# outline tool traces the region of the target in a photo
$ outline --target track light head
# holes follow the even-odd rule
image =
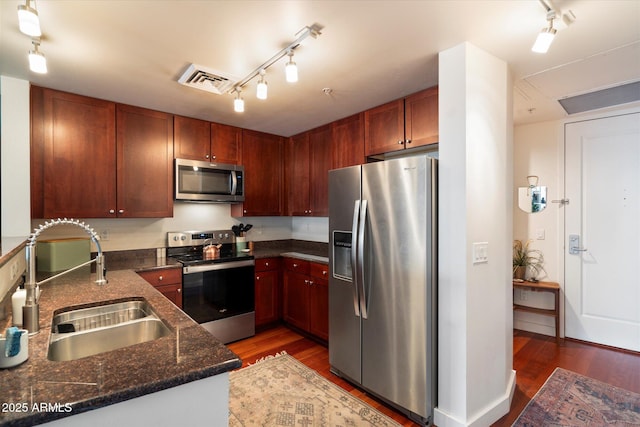
[[[268,93],[268,87],[264,77],[265,75],[265,70],[260,70],[260,79],[258,83],[257,84],[256,93],[256,97],[259,99],[263,100],[267,99]]]
[[[244,112],[244,101],[242,97],[241,96],[241,90],[240,88],[236,88],[236,97],[234,100],[234,111],[240,113]]]
[[[18,11],[19,28],[21,32],[31,37],[39,37],[42,35],[39,20],[38,13],[36,9],[31,7],[30,0],[27,0],[25,5],[18,5],[17,9]]]
[[[37,40],[33,40],[32,42],[34,49],[30,51],[28,56],[29,60],[29,66],[31,71],[36,73],[43,74],[47,73],[47,68],[46,59],[43,53],[40,52],[39,49],[40,42]]]
[[[298,72],[296,63],[292,60],[293,55],[293,51],[289,51],[288,55],[289,57],[289,61],[287,62],[285,67],[286,81],[290,83],[294,83],[298,81]]]

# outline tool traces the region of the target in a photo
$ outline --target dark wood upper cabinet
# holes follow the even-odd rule
[[[332,167],[334,169],[364,164],[366,160],[364,152],[364,113],[361,113],[342,119],[332,122],[332,146],[331,151],[333,152]]]
[[[309,160],[310,164],[309,185],[309,215],[316,216],[328,216],[328,172],[331,168],[332,162],[331,144],[332,138],[332,130],[331,125],[327,125],[309,131]]]
[[[304,133],[290,137],[287,141],[285,163],[287,167],[286,174],[287,215],[292,216],[303,216],[308,215],[309,208],[310,186],[310,176],[309,157],[310,159],[309,131]]]
[[[173,115],[165,113],[131,106],[117,104],[117,213],[118,217],[145,218],[173,217]]]
[[[231,205],[231,215],[237,217],[244,216],[278,216],[283,215],[284,208],[283,197],[283,184],[284,180],[283,167],[283,138],[279,136],[250,130],[242,130],[242,155],[241,162],[245,168],[245,202]]]
[[[174,116],[174,149],[176,158],[205,161],[209,160],[210,156],[211,126],[210,122],[181,116]]]
[[[438,129],[438,87],[433,87],[401,99],[365,111],[365,155],[370,156],[437,143],[439,138]]]
[[[33,218],[74,217],[79,218],[152,217],[169,217],[173,215],[173,115],[122,105],[111,102],[44,88],[32,87],[31,192]]]
[[[241,128],[217,123],[211,123],[211,160],[219,163],[240,164],[241,160],[242,134],[243,133]]]
[[[109,212],[116,209],[116,158],[115,107],[114,103],[73,94],[35,87],[32,91],[32,112],[41,112],[42,120],[35,120],[31,125],[37,130],[33,134],[31,150],[32,154],[32,199],[41,199],[41,211],[34,209],[31,216],[44,218],[67,217],[93,218],[111,216]]]

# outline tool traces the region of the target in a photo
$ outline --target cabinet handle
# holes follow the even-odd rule
[[[120,214],[123,214],[125,212],[123,211],[125,210],[122,209],[118,210],[119,215]]]
[[[323,276],[326,276],[327,275],[327,271],[325,270],[322,271]]]
[[[308,280],[303,281],[306,282],[304,283],[308,285],[310,281]]]
[[[243,213],[246,214],[247,212],[246,208],[245,210],[244,208]]]
[[[181,288],[178,288],[177,291],[179,293],[181,293]]]
[[[211,157],[212,160],[215,160],[216,158],[215,154],[214,156],[213,154]]]
[[[298,264],[294,263],[293,266],[295,268],[299,267],[298,266]]]
[[[315,285],[314,284],[314,283],[311,279],[309,282],[309,286]]]
[[[163,281],[163,277],[161,274],[158,278],[159,281]]]
[[[260,276],[256,276],[256,280],[260,280]]]
[[[115,214],[115,210],[114,209],[110,209],[109,212],[111,214]]]
[[[269,262],[265,262],[265,266],[268,267],[269,266]]]
[[[411,139],[407,139],[406,142],[406,144],[410,144],[412,142]]]
[[[405,142],[403,140],[399,140],[398,143],[400,145],[401,145]]]
[[[210,157],[209,153],[208,155],[207,153],[205,156],[206,159],[209,159]]]

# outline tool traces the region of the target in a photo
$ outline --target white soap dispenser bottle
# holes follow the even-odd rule
[[[12,317],[14,326],[22,327],[23,320],[22,317],[23,311],[22,309],[25,304],[26,300],[26,289],[24,289],[24,285],[21,285],[14,293],[12,296]]]

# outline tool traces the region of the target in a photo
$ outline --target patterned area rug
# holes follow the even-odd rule
[[[552,374],[523,411],[513,425],[519,427],[568,426],[574,427],[585,426],[640,426],[640,395],[561,368],[557,368]]]
[[[230,373],[230,403],[229,426],[233,427],[266,426],[324,427],[371,426],[401,426],[387,416],[335,385],[287,354],[279,354],[259,361],[255,364]]]

